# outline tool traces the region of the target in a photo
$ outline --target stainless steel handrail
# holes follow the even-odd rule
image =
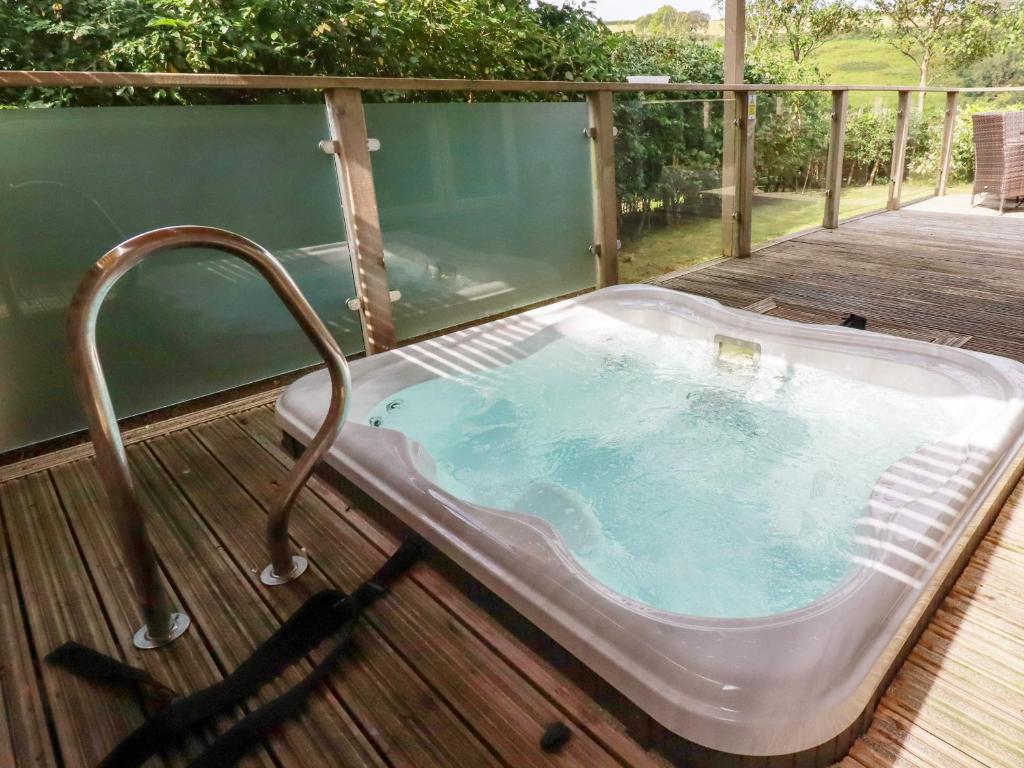
[[[85,412],[102,482],[112,506],[128,569],[140,598],[145,624],[135,635],[134,642],[138,648],[155,648],[173,641],[189,627],[188,615],[172,611],[160,578],[155,552],[148,537],[96,345],[96,325],[100,306],[116,282],[142,260],[158,251],[194,247],[215,249],[237,256],[255,268],[268,282],[325,361],[332,383],[331,401],[323,424],[281,485],[268,519],[267,538],[271,561],[260,576],[265,585],[281,584],[301,576],[308,564],[306,558],[291,553],[288,530],[289,514],[296,496],[337,435],[346,416],[351,383],[347,364],[341,349],[281,264],[267,251],[247,238],[221,229],[199,226],[174,226],[150,231],[129,239],[109,251],[90,269],[70,303],[67,331],[75,384]]]

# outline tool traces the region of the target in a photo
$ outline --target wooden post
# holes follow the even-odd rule
[[[839,221],[841,192],[843,176],[843,163],[848,101],[848,90],[837,90],[832,92],[833,105],[831,119],[828,155],[826,173],[825,208],[823,222],[823,228],[838,228]]]
[[[906,163],[906,151],[908,135],[910,110],[909,111],[910,91],[899,91],[898,99],[896,127],[893,146],[889,193],[887,209],[891,211],[899,210]]]
[[[953,142],[958,109],[958,99],[959,93],[955,91],[949,91],[946,97],[946,107],[943,127],[939,174],[935,192],[936,196],[942,196],[946,194],[951,165]]]
[[[752,242],[752,206],[754,186],[754,133],[756,118],[756,95],[748,92],[736,93],[735,148],[736,161],[735,166],[735,204],[733,214],[733,236],[731,252],[734,257],[750,257]]]
[[[737,153],[733,126],[737,116],[743,114],[733,97],[738,96],[733,92],[723,92],[724,105],[723,114],[723,149],[721,183],[722,227],[722,252],[724,256],[734,255],[733,246],[735,242],[735,220],[733,215],[736,208],[735,194]],[[723,82],[727,84],[744,83],[745,39],[745,0],[725,0],[724,15],[724,47]]]
[[[325,90],[327,114],[332,141],[329,149],[333,152],[347,234],[348,244],[362,321],[365,351],[368,355],[394,348],[396,344],[394,323],[384,258],[384,254],[361,91],[350,88]]]
[[[592,186],[594,242],[592,248],[596,258],[597,284],[599,288],[618,284],[618,234],[617,225],[618,205],[616,192],[613,111],[613,93],[603,90],[588,94],[589,118],[589,134],[592,141]]]

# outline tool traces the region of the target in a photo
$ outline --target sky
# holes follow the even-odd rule
[[[631,20],[653,11],[666,4],[683,11],[699,10],[707,13],[713,18],[717,16],[714,0],[597,0],[588,6],[604,21],[617,20]]]

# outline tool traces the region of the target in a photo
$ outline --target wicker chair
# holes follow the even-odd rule
[[[973,207],[975,195],[988,193],[999,196],[999,210],[1002,214],[1006,199],[1014,199],[1019,205],[1024,198],[1024,111],[978,113],[973,115],[973,122],[975,157],[975,174],[971,202]]]

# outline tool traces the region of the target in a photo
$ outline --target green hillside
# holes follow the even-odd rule
[[[846,37],[828,41],[811,57],[811,62],[818,67],[829,83],[863,85],[916,85],[919,80],[918,70],[914,63],[886,42],[868,37]],[[863,93],[851,93],[850,106],[872,106],[879,94]],[[938,69],[937,76],[930,78],[934,84],[953,85],[952,78]],[[887,100],[895,101],[895,96],[886,96]]]

